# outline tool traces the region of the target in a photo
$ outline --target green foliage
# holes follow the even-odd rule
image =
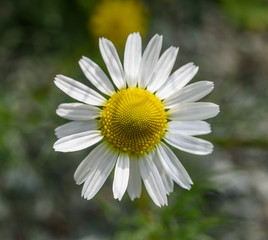
[[[206,181],[203,187],[201,182],[199,183],[192,188],[190,192],[181,190],[175,185],[175,191],[170,198],[169,205],[168,207],[158,208],[152,205],[149,198],[144,194],[141,199],[138,200],[138,211],[134,212],[134,214],[121,216],[118,220],[119,222],[119,228],[113,239],[147,240],[170,239],[190,240],[194,239],[207,240],[217,239],[210,234],[211,230],[224,222],[224,218],[220,216],[211,202],[216,200],[208,197],[212,191],[205,187],[209,185]]]
[[[243,27],[254,30],[264,30],[268,28],[268,5],[266,0],[221,0],[223,7],[227,13],[235,23]]]

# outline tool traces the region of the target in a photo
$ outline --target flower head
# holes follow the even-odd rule
[[[183,66],[170,75],[178,53],[178,48],[170,47],[160,56],[163,36],[155,35],[151,40],[142,54],[141,39],[139,33],[133,33],[128,36],[125,49],[123,67],[113,43],[102,37],[99,42],[101,54],[106,65],[112,81],[105,74],[96,63],[83,56],[79,63],[83,72],[90,82],[96,87],[96,91],[72,79],[62,75],[55,76],[55,84],[64,92],[82,103],[66,103],[58,106],[57,115],[72,121],[55,129],[58,139],[54,145],[55,151],[68,152],[80,150],[98,144],[79,165],[74,175],[77,184],[83,184],[82,196],[87,199],[92,199],[102,186],[115,166],[113,186],[114,198],[121,200],[126,190],[132,200],[140,196],[141,192],[141,179],[154,203],[159,206],[167,205],[167,194],[173,191],[173,181],[186,189],[191,189],[192,180],[176,156],[168,145],[193,154],[204,155],[212,152],[214,146],[209,142],[193,136],[211,133],[210,125],[203,120],[216,116],[220,110],[216,104],[204,102],[196,102],[212,91],[214,83],[207,81],[201,81],[187,85],[197,72],[199,68],[192,63]]]
[[[89,23],[89,27],[91,32],[97,37],[103,36],[113,41],[116,45],[123,46],[126,40],[127,36],[131,33],[139,30],[142,36],[145,34],[147,26],[147,16],[145,8],[141,1],[127,0],[102,0],[96,7],[90,18]]]

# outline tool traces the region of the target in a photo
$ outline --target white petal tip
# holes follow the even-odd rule
[[[54,147],[53,145],[54,151],[59,152],[66,152],[66,151],[57,147]]]
[[[55,142],[53,146],[53,148],[56,152],[58,148],[57,147],[57,142]]]
[[[181,188],[188,190],[192,189],[191,188],[191,183],[188,184],[190,185],[181,184],[183,183],[177,183],[179,184]]]
[[[215,83],[214,85],[214,82],[206,80],[202,80],[198,82],[202,82],[202,83],[207,85],[211,87],[214,87]]]
[[[114,196],[114,199],[116,199],[120,201],[122,200],[122,197],[116,196]]]
[[[133,196],[129,196],[132,202],[133,201],[135,201],[133,200],[138,197]]]
[[[61,145],[63,144],[56,144],[57,142],[53,145],[54,150],[57,152],[74,152],[78,150],[72,149],[67,149],[63,146]],[[61,140],[60,138],[59,140]]]
[[[76,179],[75,180],[75,184],[77,185],[81,185],[83,183],[81,182]]]
[[[60,80],[62,80],[60,79],[64,77],[65,76],[61,74],[57,74],[54,79],[55,81]]]
[[[73,177],[74,179],[76,184],[79,185],[83,182],[79,179],[79,176],[76,170]]]
[[[82,195],[82,196],[85,200],[89,200],[87,196],[86,195]]]

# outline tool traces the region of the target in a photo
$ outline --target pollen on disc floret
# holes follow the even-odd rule
[[[102,134],[109,143],[122,152],[126,152],[130,154],[142,154],[151,150],[162,138],[167,127],[167,119],[166,112],[162,103],[155,95],[143,89],[135,88],[131,89],[125,89],[115,93],[107,102],[103,108],[100,120]]]

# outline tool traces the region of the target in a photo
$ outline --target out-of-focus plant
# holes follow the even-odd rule
[[[104,0],[97,4],[94,9],[90,16],[88,26],[89,30],[96,38],[103,37],[107,38],[117,45],[123,47],[125,43],[127,36],[132,32],[140,32],[141,35],[144,36],[147,30],[148,18],[148,12],[144,5],[143,5],[141,1],[127,0]]]
[[[227,13],[231,17],[233,21],[243,27],[248,28],[254,30],[263,30],[268,28],[268,5],[266,0],[221,0],[224,9]]]
[[[114,239],[121,240],[125,239],[134,240],[154,240],[167,239],[174,240],[178,239],[189,240],[197,239],[200,240],[210,240],[215,239],[214,237],[213,230],[218,226],[224,224],[225,220],[223,216],[220,215],[215,204],[215,203],[219,203],[220,199],[218,194],[206,188],[210,185],[206,180],[204,182],[194,186],[190,192],[184,193],[180,191],[175,192],[173,198],[170,199],[169,207],[165,207],[160,209],[150,206],[148,201],[146,195],[142,195],[142,197],[138,202],[138,211],[126,214],[127,213],[122,214],[118,220],[119,222],[119,228],[114,237]]]

